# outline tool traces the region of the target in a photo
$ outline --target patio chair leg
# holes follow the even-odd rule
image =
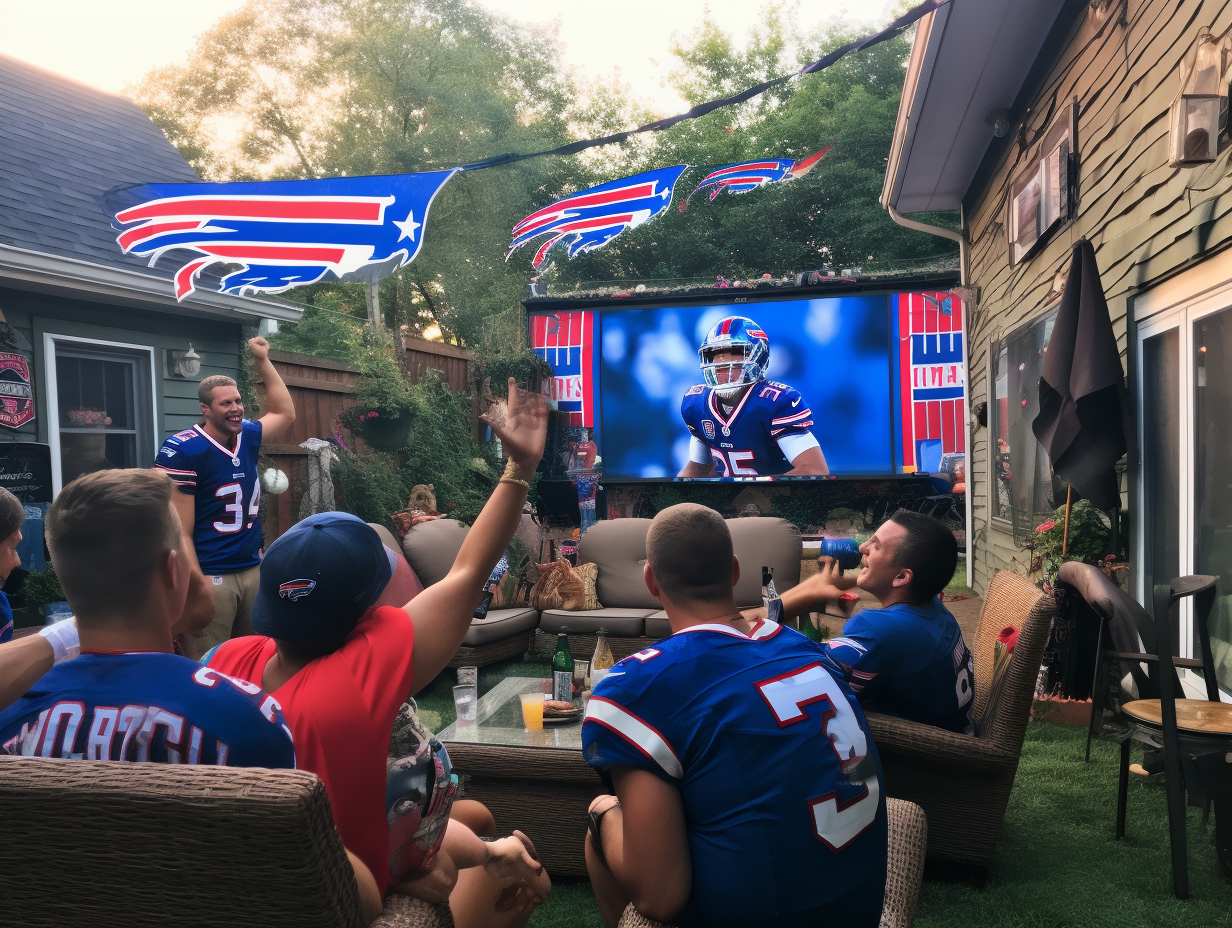
[[[1119,840],[1124,838],[1125,830],[1127,799],[1127,790],[1130,756],[1130,749],[1131,739],[1126,738],[1121,744],[1118,786],[1115,839]]]

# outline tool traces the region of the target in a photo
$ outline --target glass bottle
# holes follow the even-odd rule
[[[614,657],[607,640],[607,632],[606,628],[599,628],[597,635],[596,646],[592,657],[591,670],[592,691],[614,665]]]
[[[764,606],[768,609],[771,601],[778,598],[773,579],[773,567],[769,566],[763,566],[761,570],[762,572],[762,597]]]
[[[558,635],[557,646],[552,658],[553,693],[552,698],[559,701],[572,702],[573,696],[573,682],[574,660],[570,652],[566,629],[562,629]]]
[[[805,636],[811,640],[819,642],[823,640],[820,628],[814,624],[812,613],[802,613],[799,618],[800,630]]]

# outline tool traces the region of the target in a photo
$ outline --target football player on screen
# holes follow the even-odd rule
[[[689,460],[677,478],[825,475],[830,472],[819,442],[809,429],[813,422],[811,411],[798,392],[788,385],[764,379],[769,357],[769,342],[765,332],[750,318],[732,315],[719,321],[709,332],[698,350],[705,383],[692,387],[682,400],[681,415],[690,434]]]

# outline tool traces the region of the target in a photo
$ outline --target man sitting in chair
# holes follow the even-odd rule
[[[781,596],[781,614],[791,616],[822,610],[854,585],[878,598],[882,608],[862,611],[846,622],[842,635],[825,643],[826,654],[842,669],[845,679],[864,707],[959,733],[971,733],[974,690],[973,662],[958,623],[937,597],[952,578],[957,564],[957,545],[951,531],[936,518],[900,509],[861,546],[862,566],[856,578],[845,577],[834,559],[821,558],[819,572]],[[766,610],[750,610],[748,615],[756,616]]]
[[[665,606],[673,635],[617,664],[595,690],[582,725],[583,753],[588,763],[610,773],[616,796],[601,796],[591,804],[586,859],[596,899],[608,926],[615,926],[630,902],[642,916],[686,928],[767,925],[789,928],[830,924],[856,928],[878,925],[882,909],[887,863],[887,818],[880,765],[861,710],[834,664],[805,636],[772,622],[746,620],[736,608],[732,592],[740,570],[726,522],[714,510],[682,503],[658,514],[647,535],[646,586]]]

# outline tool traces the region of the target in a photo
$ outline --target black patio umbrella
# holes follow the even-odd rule
[[[1132,431],[1127,392],[1119,353],[1091,242],[1083,238],[1074,246],[1071,266],[1046,352],[1039,387],[1039,411],[1031,428],[1048,455],[1054,471],[1069,484],[1065,532],[1067,537],[1069,507],[1074,496],[1087,499],[1099,509],[1113,509],[1121,504],[1115,465],[1126,452]]]

